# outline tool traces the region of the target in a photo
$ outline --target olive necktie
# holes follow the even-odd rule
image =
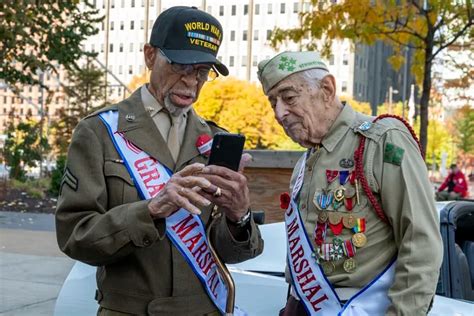
[[[182,119],[181,120],[182,115],[176,116],[171,115],[171,126],[168,135],[167,143],[170,151],[175,162],[176,162],[180,151],[179,134],[179,130]]]

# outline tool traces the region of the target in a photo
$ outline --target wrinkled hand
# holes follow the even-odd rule
[[[198,206],[207,206],[211,204],[210,200],[198,193],[201,190],[206,190],[210,192],[215,192],[218,188],[200,174],[205,166],[199,163],[194,163],[184,168],[180,171],[174,174],[159,193],[152,199],[148,205],[149,212],[153,218],[166,218],[180,208],[184,208],[194,214],[202,214]]]
[[[200,191],[203,197],[220,207],[218,208],[224,212],[229,220],[236,222],[242,218],[248,211],[250,204],[249,191],[246,178],[243,174],[243,169],[252,159],[251,155],[246,153],[242,155],[238,173],[232,170],[224,167],[212,165],[206,166],[202,171],[202,176],[211,182],[213,186]],[[216,195],[218,187],[220,190],[220,195]]]

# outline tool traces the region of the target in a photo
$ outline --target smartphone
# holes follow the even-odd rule
[[[241,158],[243,151],[245,140],[245,136],[238,134],[220,133],[216,133],[213,138],[210,156],[209,158],[208,165],[214,165],[223,166],[235,171],[238,171],[239,166]]]

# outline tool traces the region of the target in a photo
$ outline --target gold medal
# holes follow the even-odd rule
[[[355,226],[356,222],[356,218],[351,214],[347,215],[346,214],[343,218],[343,223],[344,227],[348,229],[352,229]]]
[[[327,222],[329,215],[328,217],[328,212],[322,211],[323,212],[319,212],[318,217],[318,221],[321,223],[323,223]]]
[[[367,237],[362,233],[361,232],[354,234],[352,237],[352,241],[355,246],[359,248],[363,247],[366,245],[367,241]]]
[[[340,187],[334,191],[334,199],[339,202],[343,200],[344,196],[344,194],[345,188],[342,186]]]
[[[337,212],[331,212],[328,214],[329,218],[329,223],[333,224],[331,225],[336,225],[340,223],[342,219],[342,214],[341,214]]]
[[[351,273],[355,271],[357,267],[357,264],[354,258],[349,258],[345,260],[343,264],[343,268],[347,273]]]
[[[329,261],[322,261],[320,264],[322,268],[325,275],[328,275],[333,273],[335,269],[335,264]]]
[[[345,188],[344,193],[344,197],[346,198],[350,198],[354,197],[354,196],[356,193],[356,191],[354,187],[350,186],[346,187]]]

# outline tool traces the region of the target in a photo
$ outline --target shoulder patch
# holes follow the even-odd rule
[[[60,190],[59,194],[61,194],[62,189],[64,185],[65,184],[69,186],[72,190],[77,191],[78,187],[78,180],[72,173],[69,168],[66,168],[61,182]]]
[[[404,154],[404,149],[395,145],[391,143],[387,143],[385,146],[384,153],[384,162],[385,162],[400,166],[402,162]]]

